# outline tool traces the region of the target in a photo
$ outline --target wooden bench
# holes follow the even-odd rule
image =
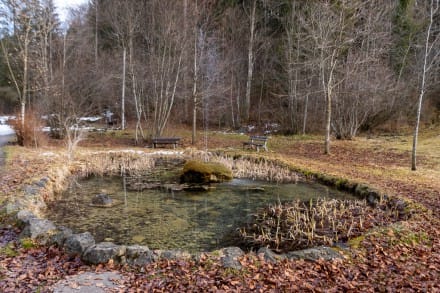
[[[153,139],[152,137],[153,148],[155,148],[159,145],[165,145],[169,144],[173,145],[173,148],[175,148],[179,145],[180,141],[181,138],[177,137],[154,137]]]
[[[268,137],[264,136],[250,136],[249,139],[249,141],[245,142],[243,142],[243,149],[246,147],[253,148],[255,147],[258,152],[260,148],[262,148],[266,151],[268,151],[267,145]]]

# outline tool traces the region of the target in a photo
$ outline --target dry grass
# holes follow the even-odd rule
[[[256,213],[251,223],[246,227],[240,229],[240,237],[251,247],[261,247],[266,246],[272,249],[283,252],[323,245],[333,246],[336,242],[345,241],[360,235],[373,227],[391,223],[409,216],[405,211],[404,205],[398,205],[394,202],[386,201],[381,202],[379,206],[374,208],[370,206],[364,201],[347,201],[332,199],[319,199],[315,201],[305,202],[298,201],[270,206]]]

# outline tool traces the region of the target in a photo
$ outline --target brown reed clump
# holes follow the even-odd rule
[[[299,178],[298,173],[291,170],[286,166],[275,161],[259,157],[242,157],[234,158],[228,155],[204,152],[197,152],[193,151],[190,155],[192,158],[221,163],[231,169],[232,169],[234,178],[249,178],[255,180],[283,183],[288,183],[297,182]]]
[[[399,217],[395,210],[384,205],[374,208],[370,206],[364,201],[358,200],[354,201],[330,199],[319,199],[315,201],[306,202],[296,201],[284,204],[280,203],[260,210],[254,217],[253,221],[246,227],[240,229],[239,233],[242,239],[251,247],[259,247],[266,246],[277,251],[283,252],[325,245],[331,246],[338,242],[344,242],[351,238],[359,236],[367,230],[375,226],[395,220]]]
[[[127,151],[108,151],[104,152],[85,153],[78,159],[77,170],[76,174],[83,178],[93,174],[102,176],[107,175],[116,175],[127,174],[134,175],[150,169],[154,166],[154,157],[143,152]]]

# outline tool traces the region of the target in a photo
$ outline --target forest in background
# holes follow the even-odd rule
[[[128,124],[136,130],[136,140],[152,135],[160,136],[168,123],[186,124],[195,128],[238,128],[249,125],[279,125],[283,134],[332,133],[336,138],[351,139],[360,132],[415,124],[418,104],[423,104],[421,118],[424,123],[438,123],[440,119],[440,76],[439,53],[440,17],[437,0],[312,0],[130,0],[92,0],[86,5],[71,10],[66,25],[60,23],[52,0],[1,0],[0,19],[0,113],[17,113],[21,116],[56,114],[58,125],[76,124],[77,117],[102,114],[106,110],[112,111],[123,129]]]

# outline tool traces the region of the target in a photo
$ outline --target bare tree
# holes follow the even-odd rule
[[[29,90],[29,70],[31,59],[31,50],[32,42],[36,40],[33,34],[36,34],[35,29],[37,11],[39,8],[39,2],[36,0],[2,0],[1,5],[5,8],[1,14],[3,28],[6,30],[10,23],[14,24],[14,30],[9,43],[7,45],[2,37],[1,44],[3,55],[5,56],[10,76],[14,84],[21,107],[20,115],[22,126],[24,128],[26,106]]]
[[[421,78],[419,90],[419,95],[417,107],[417,112],[415,128],[413,138],[412,151],[411,170],[417,170],[416,160],[417,152],[417,146],[419,130],[420,120],[422,109],[423,101],[427,88],[427,81],[428,75],[432,69],[437,63],[440,55],[440,33],[435,28],[440,26],[436,21],[436,17],[439,17],[439,0],[430,0],[428,19],[428,25],[426,29],[426,35],[424,41],[424,48],[422,58],[422,63]]]
[[[246,85],[246,90],[244,107],[243,112],[244,110],[244,120],[249,123],[250,116],[251,94],[253,74],[254,65],[255,61],[255,54],[254,50],[255,45],[256,33],[256,14],[257,0],[253,0],[249,15],[248,14],[249,20],[249,30],[248,53],[248,67]]]
[[[155,29],[151,31],[145,30],[144,38],[147,42],[146,51],[147,51],[146,64],[148,72],[150,76],[150,85],[153,116],[153,135],[158,136],[162,135],[173,108],[177,93],[177,87],[181,77],[183,53],[183,48],[185,48],[185,40],[182,31],[183,26],[182,7],[170,0],[163,1],[151,1],[149,9],[150,13],[148,26]]]

